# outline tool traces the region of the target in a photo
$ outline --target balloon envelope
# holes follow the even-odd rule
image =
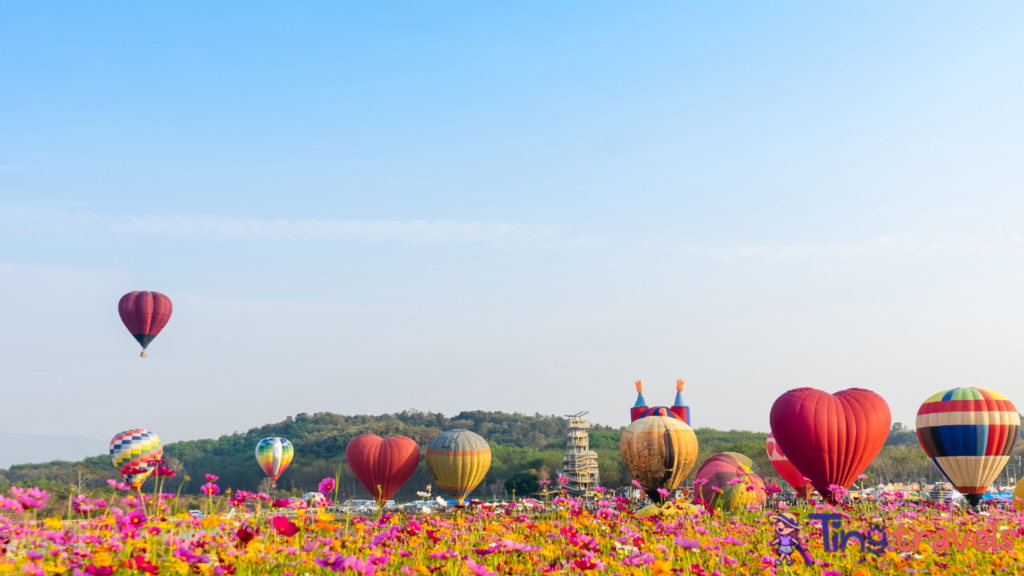
[[[131,486],[133,490],[139,491],[146,478],[156,467],[162,456],[163,449],[161,441],[157,435],[144,429],[134,429],[119,433],[111,441],[109,445],[109,453],[113,464],[124,481]]]
[[[766,500],[766,492],[764,482],[755,463],[747,456],[733,452],[719,453],[706,460],[696,474],[695,486],[700,486],[700,498],[711,503],[713,507],[728,511],[743,511],[751,504],[764,504]]]
[[[260,466],[275,483],[289,465],[293,458],[294,454],[294,449],[291,443],[287,439],[278,437],[271,437],[262,440],[258,443],[255,452],[256,458]]]
[[[686,423],[679,419],[662,416],[649,416],[634,421],[624,430],[620,442],[620,454],[630,472],[653,502],[661,504],[665,499],[656,491],[661,488],[671,493],[678,488],[695,464],[698,450],[698,444],[695,434]]]
[[[786,457],[775,441],[773,434],[769,433],[766,444],[766,449],[769,459],[776,470],[789,485],[793,488],[797,495],[806,499],[811,491],[811,486],[808,485],[804,477]]]
[[[381,505],[391,498],[397,491],[411,476],[418,466],[421,456],[419,446],[412,439],[402,436],[383,438],[373,435],[361,435],[352,439],[346,447],[346,459],[350,468],[355,476],[377,502]]]
[[[872,391],[856,388],[845,390],[832,395],[809,387],[787,391],[775,401],[770,414],[770,426],[776,443],[798,471],[808,478],[820,494],[831,501],[836,499],[829,487],[834,485],[848,489],[878,454],[887,438],[891,423],[890,409],[884,399]]]
[[[440,488],[446,491],[461,504],[483,479],[489,469],[491,458],[491,452],[488,444],[482,437],[470,431],[462,429],[455,429],[443,433],[432,439],[428,445],[425,458],[428,470]]]
[[[926,400],[919,409],[916,421],[917,434],[922,447],[939,469],[972,505],[976,505],[1005,466],[1018,438],[1020,418],[1015,406],[1004,396],[994,391],[975,388],[956,388],[935,394]]]
[[[173,308],[170,298],[158,292],[144,291],[133,291],[123,296],[119,301],[118,310],[123,323],[133,336],[145,350],[151,342],[160,332],[168,322]]]
[[[326,497],[321,492],[307,492],[302,497],[302,499],[309,507],[314,508],[322,507],[326,502]]]

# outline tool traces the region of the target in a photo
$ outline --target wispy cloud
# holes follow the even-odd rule
[[[762,244],[730,245],[687,245],[678,250],[679,253],[699,254],[725,260],[754,259],[769,263],[831,261],[844,261],[889,258],[912,255],[927,255],[947,257],[1017,258],[1024,256],[1024,237],[1014,232],[1007,234],[993,234],[980,237],[943,237],[905,233],[859,241],[815,244],[782,244],[778,245]]]
[[[242,217],[182,216],[113,216],[74,212],[45,211],[21,208],[0,207],[0,232],[11,234],[103,234],[175,239],[297,241],[390,242],[433,245],[452,243],[476,243],[511,249],[533,245],[561,247],[585,247],[594,240],[572,236],[566,227],[555,224],[530,224],[510,222],[413,220],[409,221],[377,221],[310,219],[265,219]]]

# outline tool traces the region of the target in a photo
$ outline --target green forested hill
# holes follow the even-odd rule
[[[265,476],[253,457],[255,446],[263,437],[276,436],[288,438],[295,447],[296,457],[278,482],[277,490],[301,492],[313,490],[321,479],[341,473],[341,492],[346,496],[365,497],[366,493],[350,473],[344,460],[345,446],[358,434],[403,435],[411,438],[424,447],[435,436],[445,430],[463,428],[477,432],[491,444],[492,468],[476,493],[477,497],[503,494],[503,481],[516,471],[533,470],[543,478],[553,479],[564,455],[566,422],[562,417],[478,411],[463,412],[451,417],[435,413],[406,411],[401,413],[378,416],[347,416],[329,413],[301,414],[278,423],[212,439],[177,442],[165,445],[165,457],[179,476],[168,481],[165,491],[176,491],[181,480],[187,475],[193,479],[182,487],[184,493],[197,493],[206,473],[218,475],[221,488],[257,490]],[[765,476],[776,475],[765,454],[766,433],[702,428],[696,430],[700,448],[698,461],[691,474],[692,479],[703,460],[720,451],[740,452],[752,458]],[[889,445],[880,458],[887,467],[872,465],[885,475],[913,477],[929,473],[930,465],[916,445],[916,434],[896,424]],[[626,485],[631,479],[619,456],[618,445],[622,430],[597,425],[590,433],[590,445],[598,454],[603,486],[612,487]],[[70,463],[53,462],[45,464],[18,465],[0,473],[0,489],[4,481],[30,484],[44,477],[50,480],[66,477]],[[410,499],[432,481],[423,461],[397,498]],[[93,485],[103,484],[104,478],[115,476],[107,455],[99,455],[85,460],[102,474],[91,480]]]
[[[302,492],[313,489],[323,477],[334,477],[341,470],[341,491],[347,496],[366,496],[365,492],[348,470],[343,454],[348,441],[360,434],[403,435],[412,438],[423,447],[438,433],[455,428],[466,428],[483,436],[492,447],[492,468],[478,490],[477,497],[503,493],[503,481],[510,475],[521,470],[534,470],[541,476],[553,479],[564,455],[566,422],[562,417],[477,411],[463,412],[451,417],[435,413],[407,411],[401,413],[378,416],[347,416],[329,413],[300,414],[280,422],[213,439],[176,442],[165,446],[165,458],[179,472],[177,477],[168,481],[165,490],[174,492],[186,474],[193,479],[182,487],[184,493],[196,493],[206,472],[220,476],[220,486],[256,491],[264,477],[254,458],[255,445],[262,437],[277,436],[288,438],[295,447],[296,457],[278,482],[278,490]],[[598,452],[603,485],[613,487],[628,483],[630,478],[618,454],[621,429],[595,425],[590,434],[591,447]],[[726,449],[743,452],[768,464],[763,455],[766,434],[760,433],[698,429],[697,433],[701,447],[701,459]],[[64,476],[69,463],[52,463],[14,466],[0,473],[10,482],[30,483],[42,477],[53,479]],[[423,462],[398,497],[410,498],[432,481]],[[98,455],[85,461],[107,476],[91,480],[94,485],[115,474],[106,455]]]

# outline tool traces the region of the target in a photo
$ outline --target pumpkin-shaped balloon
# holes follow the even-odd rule
[[[679,419],[662,416],[649,416],[634,421],[624,430],[620,442],[620,454],[630,472],[653,502],[660,504],[666,499],[657,492],[659,488],[671,492],[677,489],[690,472],[696,461],[698,444],[695,434],[686,423]]]
[[[427,447],[425,460],[428,470],[440,488],[463,504],[465,499],[482,481],[490,467],[491,457],[490,447],[482,437],[470,431],[461,428],[444,432],[431,440]]]
[[[113,464],[124,481],[136,492],[140,491],[142,485],[148,476],[156,467],[162,456],[163,449],[161,440],[157,435],[144,429],[134,429],[119,433],[111,441],[109,445],[109,453]]]
[[[256,458],[260,466],[275,483],[289,465],[293,458],[294,454],[294,449],[291,443],[287,439],[278,437],[272,437],[261,440],[258,444],[255,451]]]
[[[696,474],[695,486],[699,486],[701,499],[722,510],[731,512],[746,510],[747,506],[753,504],[763,505],[766,500],[766,492],[763,480],[760,476],[758,467],[748,456],[733,452],[726,452],[717,454],[706,460]]]
[[[1014,405],[1004,396],[994,391],[975,388],[957,388],[931,395],[919,409],[916,421],[917,434],[922,447],[939,469],[972,506],[977,505],[990,485],[994,482],[1006,464],[1018,438],[1020,423],[1020,417]]]

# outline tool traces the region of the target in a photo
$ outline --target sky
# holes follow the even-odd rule
[[[214,437],[305,413],[382,414],[414,409],[453,415],[466,409],[566,415],[584,410],[597,423],[624,426],[640,378],[650,404],[671,404],[676,378],[684,379],[694,426],[767,431],[771,402],[787,389],[808,386],[831,392],[863,386],[884,396],[896,420],[912,426],[917,408],[930,394],[960,385],[992,388],[1023,404],[1024,170],[1024,5],[1017,3],[862,2],[855,5],[564,2],[369,4],[255,2],[74,5],[8,4],[0,10],[0,374],[7,407],[0,434],[72,436],[105,441],[123,428],[146,427],[168,441]],[[142,358],[115,310],[121,294],[134,290],[160,290],[175,302],[172,319]]]

